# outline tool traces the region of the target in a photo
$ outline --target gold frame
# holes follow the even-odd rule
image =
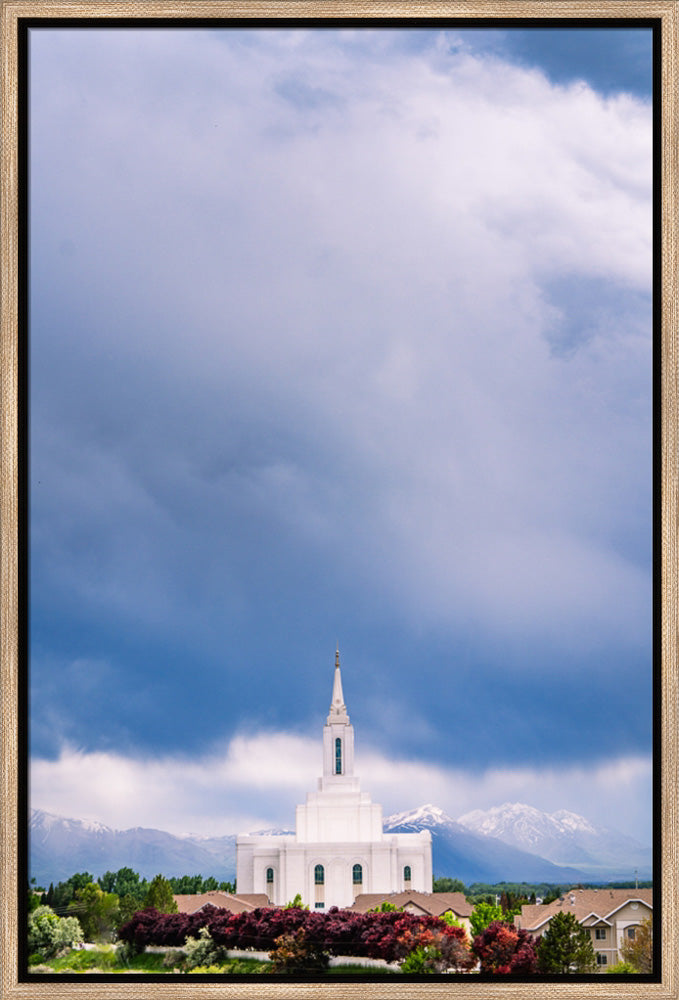
[[[678,704],[679,587],[677,553],[679,509],[678,456],[677,258],[678,186],[677,169],[679,70],[679,0],[145,0],[136,3],[113,0],[0,0],[2,23],[1,284],[1,323],[0,611],[2,630],[0,647],[2,782],[0,881],[0,998],[70,997],[133,998],[142,992],[137,982],[36,983],[19,983],[17,966],[18,750],[18,361],[18,155],[17,20],[23,17],[97,17],[105,24],[110,17],[215,18],[276,17],[430,17],[651,18],[660,20],[663,53],[661,145],[662,181],[661,493],[661,572],[662,602],[660,723],[661,727],[662,854],[662,962],[660,983],[594,982],[485,983],[453,981],[446,983],[280,983],[258,979],[248,983],[169,982],[144,984],[143,993],[169,1000],[187,991],[206,999],[255,997],[289,1000],[314,997],[409,1000],[416,997],[521,999],[533,997],[536,986],[544,1000],[591,998],[668,1000],[679,999],[679,863],[678,812],[679,731]]]

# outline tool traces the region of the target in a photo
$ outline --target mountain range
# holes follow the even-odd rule
[[[475,810],[455,820],[431,804],[384,819],[384,833],[431,830],[434,877],[446,876],[461,879],[466,885],[476,882],[522,881],[555,883],[628,880],[637,874],[642,879],[651,877],[651,850],[622,834],[596,827],[582,816],[562,810],[551,815],[524,804],[508,803],[486,811]],[[97,876],[127,866],[149,879],[160,872],[167,876],[198,874],[231,881],[235,876],[235,834],[210,837],[178,836],[159,830],[139,827],[119,831],[101,824],[60,817],[35,808],[31,814],[29,829],[29,872],[41,886],[67,879],[72,873],[87,871]],[[282,833],[291,831],[272,830],[268,833]]]

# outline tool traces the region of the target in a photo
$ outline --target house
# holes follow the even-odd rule
[[[430,893],[433,885],[431,835],[428,831],[413,833],[383,833],[382,806],[372,802],[368,792],[361,791],[359,778],[354,774],[354,734],[344,701],[339,658],[337,649],[330,708],[323,734],[322,756],[323,770],[316,791],[308,793],[305,804],[297,805],[295,834],[240,834],[236,841],[237,887],[244,893],[265,893],[274,905],[283,905],[299,894],[303,903],[313,909],[326,910],[333,906],[350,907],[357,896],[366,892],[384,894],[411,889]]]
[[[653,913],[653,889],[605,889],[573,889],[551,903],[544,905],[524,905],[520,913],[514,917],[515,926],[525,929],[537,937],[545,933],[553,916],[561,912],[573,913],[581,925],[590,931],[598,968],[602,971],[621,960],[619,950],[624,940],[632,940],[640,923]]]
[[[462,892],[445,892],[437,893],[408,890],[394,893],[366,893],[358,895],[353,905],[347,909],[362,913],[380,906],[385,902],[391,903],[405,912],[439,917],[446,913],[451,913],[464,928],[471,940],[470,917],[473,909]]]
[[[271,905],[266,894],[241,894],[235,895],[219,890],[214,890],[197,894],[173,895],[180,913],[193,913],[208,905],[227,909],[233,913],[237,913],[254,910],[259,907],[267,907]]]

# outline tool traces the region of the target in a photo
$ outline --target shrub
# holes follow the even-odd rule
[[[275,939],[275,946],[269,956],[272,963],[271,972],[321,972],[327,969],[329,961],[329,955],[318,943],[314,941],[302,926],[295,931],[283,934]]]
[[[537,968],[537,958],[534,940],[525,929],[517,929],[511,924],[500,921],[493,921],[481,934],[476,936],[472,944],[472,950],[479,960],[482,973],[491,973],[495,975],[520,974],[533,974]]]
[[[216,945],[207,927],[203,927],[199,930],[197,938],[187,937],[183,950],[185,956],[184,963],[187,970],[202,966],[212,966],[228,961],[227,949],[222,946]]]
[[[30,914],[28,922],[28,948],[30,953],[37,953],[46,958],[52,957],[63,948],[70,948],[74,944],[83,942],[83,933],[79,921],[74,917],[60,918],[49,906],[40,906]]]
[[[438,971],[437,963],[440,956],[438,952],[430,946],[418,946],[408,954],[401,964],[401,969],[403,973],[419,974],[430,973]]]
[[[620,961],[606,969],[606,974],[635,974],[639,971],[630,962],[624,961]]]
[[[457,971],[466,971],[475,963],[463,928],[444,926],[440,928],[420,925],[406,928],[397,939],[400,950],[406,954],[401,964],[402,972],[442,973],[450,970]]]
[[[465,931],[459,927],[448,927],[438,918],[393,911],[362,914],[334,907],[326,912],[309,911],[298,907],[283,908],[265,907],[237,914],[221,908],[206,907],[195,914],[166,914],[151,910],[140,911],[118,930],[119,939],[140,952],[149,944],[182,947],[189,937],[197,938],[201,927],[206,927],[215,946],[270,951],[275,948],[277,939],[303,929],[306,942],[327,953],[353,955],[396,961],[402,960],[411,949],[398,940],[407,930],[428,929],[452,936],[453,941],[444,940],[451,966],[468,955]],[[449,949],[460,951],[460,942],[464,942],[463,954],[456,958]]]
[[[293,899],[293,900],[286,903],[283,908],[286,909],[290,909],[294,908],[298,909],[309,910],[309,907],[302,902],[302,898],[300,893],[297,893]]]

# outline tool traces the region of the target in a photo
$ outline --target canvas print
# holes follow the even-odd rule
[[[53,22],[28,31],[30,561],[28,975],[478,977],[653,975],[652,758],[653,724],[653,33],[650,25],[361,24],[61,25]]]

